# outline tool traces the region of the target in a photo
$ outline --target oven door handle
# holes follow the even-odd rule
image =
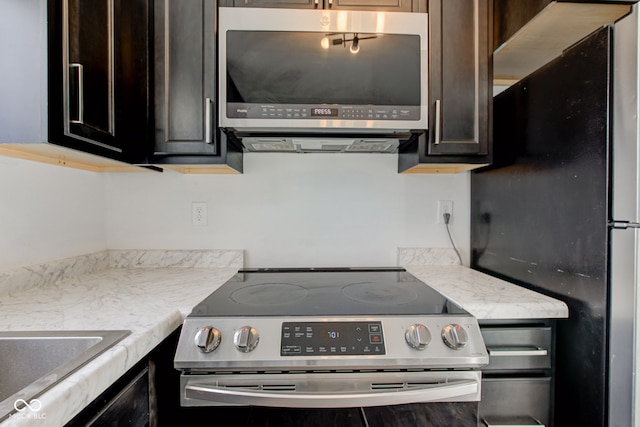
[[[480,384],[475,380],[453,380],[446,383],[438,384],[427,384],[406,389],[396,389],[392,390],[342,393],[330,392],[323,393],[281,392],[220,387],[204,384],[186,384],[185,389],[185,398],[236,405],[250,405],[272,407],[311,408],[327,408],[360,407],[445,401],[465,401],[478,400],[473,396],[478,394]]]

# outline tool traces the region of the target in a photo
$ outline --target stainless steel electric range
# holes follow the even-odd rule
[[[181,406],[219,406],[238,405],[287,408],[349,408],[431,402],[471,402],[480,400],[481,368],[489,361],[476,319],[442,295],[402,269],[262,269],[242,271],[195,307],[184,323],[174,361],[174,367],[181,371]]]

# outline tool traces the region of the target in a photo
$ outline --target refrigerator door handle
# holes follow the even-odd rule
[[[621,229],[636,228],[640,228],[640,223],[636,222],[626,221],[621,221],[611,220],[608,225],[613,229]]]

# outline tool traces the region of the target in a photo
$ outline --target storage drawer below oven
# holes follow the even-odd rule
[[[481,333],[489,354],[489,364],[482,370],[486,372],[493,371],[510,371],[527,369],[542,370],[551,368],[551,355],[552,331],[550,327],[481,327]]]
[[[483,378],[482,385],[481,400],[479,410],[479,426],[485,427],[502,426],[549,426],[550,408],[551,377],[531,378]]]

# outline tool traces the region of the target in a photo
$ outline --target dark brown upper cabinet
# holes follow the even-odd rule
[[[0,154],[94,171],[141,170],[130,164],[145,162],[150,150],[149,139],[149,0],[25,0],[3,3],[0,26],[13,37],[0,44],[0,53],[6,62],[16,66],[6,67],[0,85]]]
[[[426,133],[418,136],[410,143],[401,148],[399,158],[399,172],[460,172],[491,163],[492,42],[493,2],[489,0],[429,0],[429,20],[429,128]]]
[[[162,167],[171,168],[184,172],[210,172],[233,173],[242,171],[242,152],[219,132],[217,126],[217,75],[216,60],[217,50],[216,41],[217,13],[215,0],[154,0],[154,68],[155,90],[155,146],[152,162]]]
[[[94,154],[131,163],[145,163],[150,149],[148,133],[149,127],[149,7],[148,0],[56,0],[49,2],[49,128],[50,142]]]

